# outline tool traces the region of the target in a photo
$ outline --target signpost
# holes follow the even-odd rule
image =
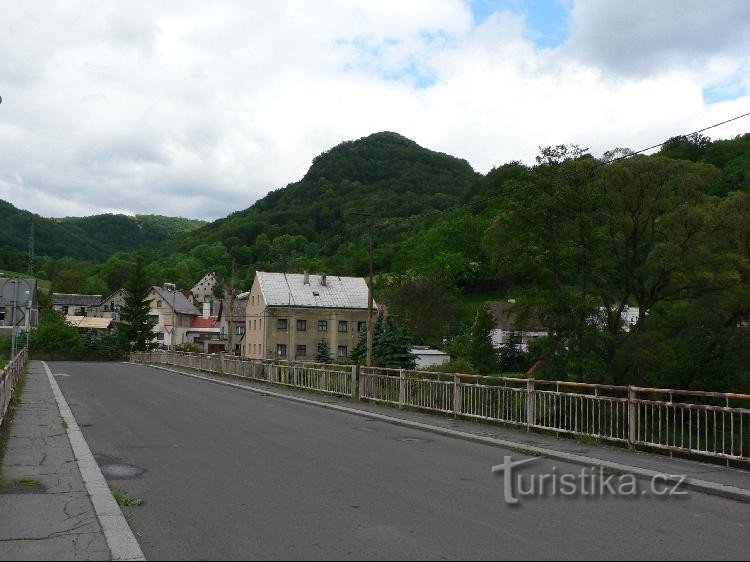
[[[5,301],[11,303],[12,313],[12,319],[11,324],[12,330],[11,359],[15,357],[17,353],[17,340],[19,324],[23,323],[26,318],[25,304],[31,299],[31,289],[29,285],[25,280],[18,278],[11,278],[3,286],[2,296]]]

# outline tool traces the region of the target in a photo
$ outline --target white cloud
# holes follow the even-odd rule
[[[283,2],[182,2],[178,10],[171,2],[70,2],[55,4],[19,0],[4,8],[0,31],[0,152],[0,198],[46,216],[95,213],[109,210],[216,218],[246,207],[265,193],[302,177],[314,156],[340,142],[384,130],[398,131],[427,147],[465,158],[480,172],[516,158],[531,162],[539,145],[575,142],[600,153],[617,145],[638,148],[747,110],[747,17],[740,19],[744,3],[712,10],[707,27],[727,30],[713,45],[701,22],[704,6],[683,8],[676,24],[663,7],[630,9],[631,3],[587,3],[574,6],[569,41],[558,49],[537,50],[530,41],[523,16],[499,12],[476,27],[468,4],[458,0]],[[707,86],[741,92],[736,100],[708,104],[702,99]],[[748,130],[740,121],[711,134],[728,137]],[[631,26],[633,55],[623,54]],[[645,62],[635,70],[630,63],[636,56]]]

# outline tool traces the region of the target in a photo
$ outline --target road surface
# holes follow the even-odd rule
[[[682,498],[558,497],[523,498],[518,507],[504,502],[504,478],[490,470],[511,454],[516,461],[525,457],[510,451],[396,426],[383,422],[199,381],[144,366],[105,363],[49,363],[110,485],[144,500],[144,506],[124,509],[147,559],[430,559],[747,559],[750,548],[750,505],[691,492]],[[533,462],[523,474],[579,474],[581,467],[544,460]]]

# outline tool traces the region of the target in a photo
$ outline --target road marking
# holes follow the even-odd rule
[[[41,361],[46,372],[62,417],[67,427],[66,430],[83,480],[106,539],[110,552],[112,560],[119,561],[142,561],[146,560],[140,547],[132,532],[119,506],[116,502],[86,441],[81,430],[74,417],[71,410],[46,362]]]

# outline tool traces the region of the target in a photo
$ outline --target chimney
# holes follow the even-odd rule
[[[304,285],[309,285],[309,273],[306,269],[304,272]]]
[[[326,273],[322,273],[321,278],[321,286],[326,287]]]
[[[205,302],[207,303],[203,303],[203,317],[204,319],[208,319],[210,317],[211,303],[209,302]]]

